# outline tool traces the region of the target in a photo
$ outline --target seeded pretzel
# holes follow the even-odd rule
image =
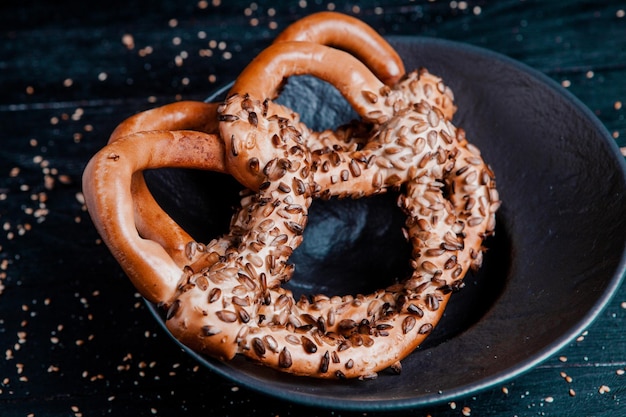
[[[107,146],[89,164],[84,177],[87,203],[104,238],[131,277],[140,277],[134,285],[167,307],[167,325],[172,333],[191,348],[218,358],[229,359],[239,352],[278,370],[320,377],[373,377],[377,371],[390,366],[399,371],[399,361],[413,350],[430,332],[439,319],[451,292],[463,285],[461,279],[471,265],[479,266],[482,254],[481,240],[492,232],[498,200],[491,173],[474,149],[436,107],[424,102],[410,103],[402,90],[384,91],[384,103],[363,92],[378,85],[366,68],[358,72],[367,81],[354,90],[345,89],[347,75],[324,78],[335,85],[372,127],[371,137],[365,148],[357,151],[311,152],[309,145],[316,144],[320,134],[309,132],[292,110],[276,107],[269,101],[242,91],[256,91],[244,82],[237,82],[227,103],[220,111],[222,131],[236,125],[242,132],[258,130],[260,122],[271,126],[252,141],[239,139],[237,129],[229,136],[223,135],[228,150],[225,156],[216,137],[198,132],[154,132],[129,136]],[[399,201],[408,214],[407,235],[413,245],[412,265],[415,271],[406,281],[368,295],[326,297],[319,295],[297,301],[279,285],[291,276],[288,257],[301,241],[311,196],[331,194],[359,196],[403,185],[408,189]],[[172,256],[161,244],[138,237],[132,209],[131,176],[145,169],[166,166],[184,166],[233,172],[243,169],[249,175],[253,157],[262,162],[253,179],[260,191],[242,198],[242,210],[234,217],[229,235],[204,245],[189,240],[176,242],[176,247],[185,246],[186,262]],[[324,61],[325,54],[295,55],[311,68]],[[338,171],[341,182],[334,181],[332,170],[324,170],[324,162],[345,168]],[[267,91],[271,93],[284,77],[279,78]],[[116,219],[112,226],[103,219]],[[239,113],[229,111],[239,105]],[[251,147],[233,145],[254,143]],[[258,80],[268,79],[263,72]],[[104,191],[105,183],[114,185]]]

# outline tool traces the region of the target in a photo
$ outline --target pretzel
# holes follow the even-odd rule
[[[192,349],[227,361],[239,353],[277,370],[323,378],[371,378],[384,368],[400,369],[399,361],[414,350],[436,325],[452,292],[460,288],[468,268],[481,266],[484,238],[493,233],[499,200],[492,173],[479,154],[437,106],[424,100],[412,101],[413,92],[401,86],[389,88],[350,54],[318,44],[285,41],[270,46],[242,72],[225,103],[218,109],[220,135],[191,130],[138,132],[140,126],[129,123],[124,135],[117,136],[89,162],[83,179],[86,203],[101,235],[142,295],[166,308],[166,324],[174,336]],[[412,275],[403,281],[369,295],[319,296],[297,300],[281,285],[290,278],[293,268],[287,260],[302,239],[312,197],[347,196],[358,197],[383,192],[390,188],[403,189],[398,202],[407,213],[406,236],[412,244]],[[168,229],[153,228],[150,237],[141,237],[138,231],[151,225],[135,223],[149,217],[135,215],[133,198],[144,198],[132,184],[142,170],[169,166],[205,169],[230,173],[255,192],[243,195],[241,208],[233,217],[230,233],[205,245],[194,241],[169,218]],[[363,148],[337,146],[329,150],[322,145],[325,136],[341,135],[343,131],[310,132],[293,110],[272,103],[286,77],[308,73],[334,84],[363,118],[358,130]],[[324,70],[327,57],[337,58],[337,71]],[[345,134],[350,143],[354,131]],[[416,71],[416,80],[425,72]]]

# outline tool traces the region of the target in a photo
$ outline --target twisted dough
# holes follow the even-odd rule
[[[239,353],[281,371],[326,378],[367,378],[388,367],[400,370],[399,361],[416,348],[437,323],[452,292],[462,287],[462,279],[469,268],[481,265],[483,239],[493,233],[499,200],[491,170],[450,120],[454,107],[450,90],[423,70],[413,72],[393,87],[385,85],[360,61],[344,51],[303,41],[280,41],[263,52],[242,72],[225,103],[218,109],[220,138],[214,135],[216,117],[200,123],[194,112],[185,110],[183,104],[137,116],[119,127],[108,145],[89,162],[84,175],[84,189],[88,207],[103,238],[142,294],[167,308],[166,323],[173,335],[192,349],[225,360]],[[301,242],[310,204],[314,197],[346,196],[357,197],[383,192],[391,187],[402,191],[398,202],[407,214],[406,235],[413,247],[411,263],[414,272],[403,281],[369,295],[319,296],[297,300],[280,285],[289,279],[293,268],[287,260]],[[153,201],[139,177],[142,170],[167,166],[205,169],[231,173],[250,189],[259,190],[242,196],[242,206],[233,218],[230,233],[205,245],[193,240],[164,213],[142,212],[136,201]],[[272,102],[285,78],[298,74],[311,74],[334,84],[364,119],[354,128],[312,133],[293,111]],[[162,123],[155,116],[159,111],[183,110]],[[191,125],[198,130],[137,130],[167,127],[185,128]],[[328,70],[328,57],[336,66]]]
[[[235,82],[224,105],[217,109],[221,120],[220,133],[226,144],[226,156],[231,173],[237,180],[256,189],[261,180],[258,166],[263,166],[272,158],[272,151],[266,146],[268,142],[265,138],[273,138],[281,128],[279,124],[284,119],[291,120],[298,131],[303,132],[306,141],[313,134],[300,121],[299,115],[273,101],[286,79],[294,75],[313,75],[335,86],[362,118],[364,122],[376,125],[386,122],[392,114],[423,102],[431,107],[438,118],[450,119],[456,109],[450,89],[444,85],[440,78],[433,76],[424,69],[411,72],[392,89],[379,81],[362,62],[345,52],[323,45],[304,42],[282,42],[273,44],[260,53],[242,72]],[[342,141],[349,149],[352,142],[363,142],[353,138],[354,130],[349,128],[347,133],[342,129],[315,134],[317,141],[310,141],[313,149],[342,147]],[[269,151],[269,155],[262,155],[265,150]],[[254,124],[254,129],[249,129],[250,124]],[[372,130],[368,126],[364,132]]]

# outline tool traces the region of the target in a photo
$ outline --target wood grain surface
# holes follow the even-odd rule
[[[535,68],[561,84],[597,115],[621,148],[626,142],[626,67],[626,4],[622,1],[536,1],[532,0],[412,1],[268,1],[118,1],[99,2],[34,0],[29,2],[2,2],[0,15],[0,356],[0,417],[11,416],[321,416],[404,415],[427,416],[626,416],[626,283],[590,327],[566,348],[525,374],[487,390],[438,405],[395,412],[345,412],[304,406],[264,396],[210,372],[178,349],[162,331],[96,234],[85,208],[79,183],[87,160],[104,145],[113,128],[128,115],[180,99],[202,99],[229,80],[287,24],[314,11],[331,9],[356,15],[385,35],[425,36],[458,41],[496,51]]]

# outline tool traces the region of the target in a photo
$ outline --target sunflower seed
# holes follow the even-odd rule
[[[290,368],[292,365],[292,360],[290,352],[288,351],[286,347],[280,352],[278,363],[281,368]]]
[[[228,310],[221,310],[216,312],[217,317],[222,321],[228,323],[232,323],[236,321],[238,316],[235,312]]]

